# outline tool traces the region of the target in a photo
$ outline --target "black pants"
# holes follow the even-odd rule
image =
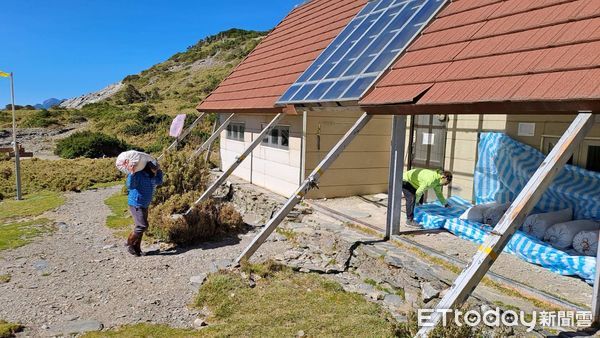
[[[402,189],[406,204],[406,210],[407,220],[414,220],[414,213],[416,194],[416,190],[409,182],[403,181]],[[422,195],[418,204],[423,204],[423,197]]]

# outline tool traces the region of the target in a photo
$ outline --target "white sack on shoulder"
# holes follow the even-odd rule
[[[599,230],[591,231],[582,231],[577,234],[573,240],[573,248],[579,253],[583,255],[590,256],[596,256],[598,248],[598,237],[600,232]]]
[[[117,169],[126,174],[131,173],[135,173],[143,170],[147,163],[156,161],[151,155],[141,152],[132,150],[121,153],[117,158],[116,162],[115,162]]]
[[[459,218],[463,220],[467,220],[482,223],[484,222],[484,212],[488,209],[496,206],[500,204],[496,202],[492,202],[490,203],[486,203],[473,206],[467,209]]]
[[[590,220],[577,220],[574,221],[559,223],[549,227],[544,236],[544,240],[556,248],[561,249],[566,249],[572,245],[575,235],[582,231],[597,230],[600,228],[600,224]]]
[[[483,214],[484,218],[483,223],[492,226],[496,226],[502,217],[507,211],[511,204],[509,201],[508,203],[498,204],[489,208],[485,210]]]
[[[527,233],[539,239],[543,239],[546,232],[549,227],[555,224],[567,222],[572,220],[573,211],[572,208],[569,208],[561,210],[547,213],[535,214],[528,216],[522,226],[522,230]]]

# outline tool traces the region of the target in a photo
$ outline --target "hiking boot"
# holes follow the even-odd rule
[[[422,227],[422,225],[412,219],[410,219],[406,221],[406,226],[410,228],[419,229],[423,228]]]
[[[134,244],[134,249],[136,253],[137,256],[141,256],[143,253],[141,249],[141,245],[143,236],[143,234],[139,234],[141,235],[138,235],[136,240]]]
[[[141,256],[141,250],[138,251],[137,246],[138,240],[138,238],[141,245],[141,236],[138,235],[132,232],[128,237],[126,246],[129,253],[135,256]]]

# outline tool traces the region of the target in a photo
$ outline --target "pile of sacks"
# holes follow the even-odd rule
[[[598,238],[600,231],[600,223],[592,220],[573,220],[573,208],[566,208],[566,209],[545,213],[533,214],[527,217],[521,228],[522,231],[538,239],[548,243],[554,247],[561,250],[567,250],[572,247],[579,255],[596,256],[598,247]],[[466,210],[460,217],[460,219],[478,222],[492,226],[496,226],[503,214],[508,210],[510,203],[503,204],[494,202],[474,206]]]

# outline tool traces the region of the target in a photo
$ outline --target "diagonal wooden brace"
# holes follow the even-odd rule
[[[192,159],[198,156],[199,155],[211,145],[219,136],[223,130],[225,130],[230,123],[235,114],[231,114],[212,134],[196,151],[192,154],[190,159]]]
[[[270,132],[272,128],[276,126],[278,122],[282,119],[284,115],[283,113],[278,113],[271,121],[261,132],[257,137],[245,150],[241,155],[237,157],[236,161],[224,172],[221,175],[213,184],[206,189],[199,199],[196,200],[193,205],[197,205],[211,196],[218,187],[225,182],[225,181],[235,170],[252,152],[258,145],[262,143],[266,135]],[[191,212],[193,206],[185,212],[185,216]]]
[[[359,119],[325,157],[296,191],[277,212],[264,228],[255,238],[236,260],[237,263],[244,259],[249,259],[258,249],[285,218],[289,213],[304,197],[311,189],[317,186],[318,180],[371,119],[373,117],[365,112]]]
[[[575,148],[579,145],[593,125],[592,113],[587,112],[580,112],[567,130],[503,216],[494,229],[494,233],[487,236],[484,242],[479,248],[472,261],[458,277],[448,292],[439,303],[429,320],[425,323],[417,334],[417,337],[426,337],[442,319],[445,310],[454,309],[464,303],[490,268],[518,228],[539,201],[548,187],[573,154]]]

